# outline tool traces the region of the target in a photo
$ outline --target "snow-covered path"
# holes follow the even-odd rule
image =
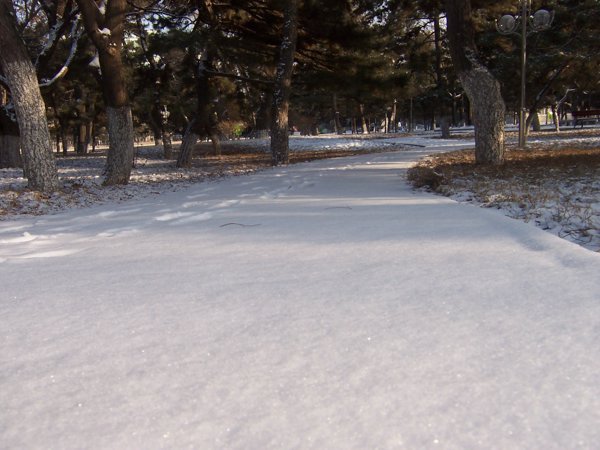
[[[0,223],[0,448],[196,448],[201,449],[340,448],[509,448],[532,449],[597,448],[600,436],[600,255],[497,213],[411,190],[402,179],[409,162],[432,149],[414,150],[307,163],[209,183],[153,198]]]

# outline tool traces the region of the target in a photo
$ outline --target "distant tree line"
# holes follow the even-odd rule
[[[80,155],[93,150],[99,136],[106,136],[108,148],[104,183],[108,185],[128,183],[132,167],[135,134],[151,134],[178,167],[190,167],[197,140],[210,139],[217,155],[222,137],[270,135],[273,165],[288,163],[288,131],[314,134],[326,129],[335,133],[411,130],[418,120],[427,128],[440,127],[446,136],[451,125],[475,123],[478,162],[499,163],[503,161],[505,112],[517,111],[519,88],[519,37],[499,35],[494,24],[502,14],[519,12],[519,0],[208,0],[0,0],[0,167],[22,167],[32,189],[51,191],[60,188],[53,153],[66,153],[70,146]],[[553,28],[528,37],[528,124],[536,126],[537,110],[550,107],[557,120],[565,110],[591,106],[598,89],[600,7],[597,0],[532,1],[532,7],[550,9],[554,14]],[[182,143],[177,154],[173,150],[173,134],[181,135]]]

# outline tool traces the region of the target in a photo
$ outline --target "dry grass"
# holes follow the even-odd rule
[[[505,163],[497,166],[476,164],[474,150],[456,151],[432,156],[423,160],[413,168],[409,170],[408,177],[415,187],[427,186],[435,190],[443,190],[445,186],[450,186],[458,180],[467,177],[483,180],[490,179],[512,181],[517,178],[523,182],[538,184],[542,181],[548,179],[596,176],[600,168],[600,148],[558,148],[550,149],[538,147],[526,150],[510,150],[506,152]]]
[[[474,150],[453,152],[432,156],[422,161],[409,171],[408,178],[414,187],[425,188],[453,198],[503,210],[508,216],[526,221],[532,221],[542,228],[594,250],[600,250],[600,148],[580,148],[574,147],[546,148],[539,146],[524,151],[514,149],[507,151],[505,164],[495,166],[475,164]]]

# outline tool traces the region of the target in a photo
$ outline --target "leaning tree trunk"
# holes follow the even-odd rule
[[[51,136],[49,132],[45,110],[45,105],[39,89],[37,75],[14,23],[15,14],[11,0],[0,0],[0,68],[7,81],[20,133],[20,143],[22,150],[24,175],[28,180],[31,189],[47,192],[58,190],[59,184],[56,166],[53,153]]]
[[[271,130],[271,141],[270,146],[273,166],[280,165],[289,163],[289,100],[291,92],[291,84],[298,28],[298,8],[299,0],[289,0],[284,12],[284,19],[283,38],[280,47],[280,55],[275,82],[274,96],[273,119]]]
[[[448,36],[453,63],[459,79],[470,101],[473,121],[475,128],[476,159],[477,163],[494,164],[501,164],[504,159],[504,134],[505,106],[501,93],[499,83],[491,73],[479,60],[475,40],[475,29],[472,21],[471,6],[470,0],[446,0],[447,22]]]

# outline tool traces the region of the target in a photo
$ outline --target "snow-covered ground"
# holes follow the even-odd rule
[[[498,213],[411,189],[404,180],[406,169],[420,157],[443,148],[410,146],[398,151],[311,162],[191,185],[187,188],[48,215],[13,217],[0,222],[0,440],[2,448],[197,448],[208,449],[329,448],[400,448],[595,449],[600,441],[600,255]],[[453,140],[449,147],[471,145]]]
[[[187,187],[198,182],[251,172],[255,167],[223,164],[218,167],[197,165],[190,169],[176,169],[173,162],[161,159],[161,149],[154,147],[140,147],[129,186],[101,187],[105,156],[101,154],[79,157],[58,158],[57,162],[64,187],[63,192],[47,196],[25,190],[27,183],[19,169],[0,169],[0,219],[22,214],[42,214],[58,212],[69,208],[153,196]],[[455,200],[499,209],[503,214],[530,223],[594,251],[600,250],[600,183],[595,173],[566,178],[556,177],[537,181],[518,191],[516,183],[507,191],[503,180],[487,180],[484,187],[479,180],[466,178],[447,188],[446,194]],[[386,151],[417,147],[431,149],[430,153],[474,146],[472,126],[453,130],[455,138],[448,140],[439,139],[439,132],[423,132],[409,136],[391,137],[384,135],[323,135],[316,137],[293,136],[290,141],[291,151]],[[548,132],[533,134],[529,139],[530,145],[540,147],[571,146],[600,148],[600,136],[592,126],[583,128],[565,129],[560,136]],[[248,139],[228,142],[229,146],[269,152],[269,139]],[[508,142],[514,144],[515,137],[509,135]]]

